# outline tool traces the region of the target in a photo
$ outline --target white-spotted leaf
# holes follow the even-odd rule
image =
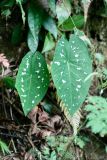
[[[39,13],[38,10],[31,4],[28,11],[28,25],[30,30],[28,36],[28,43],[29,49],[33,52],[35,52],[37,48],[38,44],[38,38],[39,40],[38,35],[41,27],[42,19],[40,15],[40,11]],[[33,44],[37,44],[34,46],[34,49],[32,44],[32,47],[30,47],[30,43],[33,42]]]
[[[47,89],[48,89],[49,81],[49,74],[45,60],[43,56],[38,52],[37,52],[34,54],[33,54],[30,52],[28,52],[22,60],[21,64],[20,64],[16,80],[16,88],[18,91],[21,101],[24,113],[25,113],[26,116],[28,112],[40,102],[46,93]]]
[[[35,35],[35,39],[33,36],[30,30],[28,33],[28,36],[27,41],[29,49],[34,53],[37,49],[38,45],[38,38],[39,40],[38,35],[36,37]]]
[[[67,109],[71,115],[73,115],[81,105],[85,99],[86,95],[87,95],[91,80],[89,79],[85,81],[86,77],[92,72],[92,65],[91,60],[89,56],[88,50],[85,44],[84,43],[78,36],[72,35],[69,41],[69,42],[63,37],[60,39],[56,47],[55,54],[52,65],[52,74],[53,80],[57,90],[57,92],[59,96],[62,100],[67,108]]]

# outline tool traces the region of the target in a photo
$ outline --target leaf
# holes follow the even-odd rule
[[[11,15],[11,13],[10,9],[4,9],[1,11],[1,15],[6,17],[6,19],[10,17],[9,16]]]
[[[74,141],[75,145],[79,146],[82,150],[83,149],[86,143],[83,138],[82,140],[82,137],[76,136],[75,136]]]
[[[11,40],[11,42],[13,45],[17,45],[21,42],[22,36],[22,25],[20,23],[16,25],[13,29]]]
[[[50,32],[50,34],[51,32],[56,39],[57,37],[57,28],[55,22],[52,18],[48,16],[47,19],[46,17],[43,23],[44,28]]]
[[[30,31],[30,34],[29,32],[28,37],[31,37],[29,38],[28,39],[28,43],[29,41],[35,43],[33,44],[37,44],[35,45],[38,46],[38,36],[41,26],[41,20],[42,22],[40,14],[36,8],[31,4],[28,11],[28,23]],[[33,47],[30,48],[29,42],[28,44],[29,48],[32,49],[31,51],[36,51],[35,48],[37,48],[36,46],[33,50],[32,48]]]
[[[52,36],[50,36],[52,35],[48,33],[46,36],[44,43],[44,44],[43,48],[42,53],[46,52],[54,48],[55,44],[55,43]]]
[[[87,121],[86,127],[90,127],[93,133],[99,133],[101,137],[102,137],[107,134],[107,99],[99,96],[91,96],[88,98],[89,104],[87,105],[86,106],[85,110],[89,112],[88,113],[86,117]]]
[[[83,7],[84,11],[84,16],[85,22],[86,22],[88,14],[88,12],[90,5],[93,0],[82,0]]]
[[[8,88],[15,89],[15,79],[12,77],[5,77],[2,79],[5,84]]]
[[[74,34],[80,38],[82,40],[83,40],[87,47],[88,44],[91,48],[92,45],[90,39],[85,35],[83,31],[76,29],[74,29]]]
[[[34,53],[37,49],[38,45],[38,34],[35,38],[35,40],[31,32],[30,30],[28,33],[28,36],[27,41],[29,49]]]
[[[107,152],[107,146],[106,144],[105,148],[106,154]]]
[[[48,3],[51,10],[54,14],[55,16],[56,14],[56,7],[55,0],[48,0]]]
[[[34,6],[30,5],[28,12],[28,22],[29,28],[34,38],[35,39],[37,35],[37,33],[39,33],[41,25],[41,18],[38,12],[38,10],[36,10],[36,8]]]
[[[7,145],[6,146],[6,142],[5,144],[4,142],[0,140],[0,147],[4,155],[6,154],[4,153],[8,153],[11,154],[11,153]]]
[[[57,160],[56,152],[54,151],[52,151],[50,156],[50,160]]]
[[[62,25],[58,27],[63,31],[70,31],[74,29],[75,27],[76,25],[77,28],[81,28],[83,26],[84,22],[84,17],[81,15],[75,15],[71,17],[70,17],[65,21],[64,21]],[[75,23],[75,26],[74,25]]]
[[[70,0],[62,0],[58,2],[57,1],[56,8],[56,12],[58,20],[58,24],[61,25],[67,18],[68,20],[69,15],[70,17],[71,11],[71,5]]]
[[[4,0],[6,1],[1,1],[0,3],[0,7],[13,7],[14,3],[15,5],[15,0]]]
[[[92,72],[92,64],[89,56],[87,47],[81,39],[74,35],[73,34],[70,38],[69,42],[63,37],[60,39],[56,47],[55,54],[52,65],[52,74],[53,80],[57,90],[57,92],[59,96],[62,100],[70,114],[73,115],[81,105],[85,99],[86,95],[87,95],[91,80],[89,78],[86,82],[85,80],[88,75]]]
[[[80,124],[81,115],[80,110],[77,110],[73,116],[72,116],[66,108],[65,104],[61,101],[60,103],[59,103],[62,110],[63,111],[66,118],[69,122],[73,129],[73,134],[75,137],[78,133],[78,129]]]
[[[24,113],[27,115],[27,113],[41,101],[45,94],[48,88],[49,82],[49,75],[45,60],[42,55],[38,52],[37,52],[34,54],[33,54],[30,52],[28,52],[22,60],[21,64],[20,64],[16,80],[16,88],[18,91],[21,101]]]
[[[2,64],[4,67],[9,68],[9,64],[10,65],[8,60],[4,54],[5,53],[1,53],[0,56],[0,66]]]

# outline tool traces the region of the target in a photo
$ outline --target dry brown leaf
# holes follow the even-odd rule
[[[24,160],[35,160],[35,159],[30,153],[26,152],[26,154],[24,156]]]
[[[46,130],[42,130],[42,137],[45,137],[53,135],[51,131]]]
[[[89,8],[92,1],[93,0],[82,0],[84,10],[84,14],[85,22],[86,22]]]
[[[41,110],[40,108],[38,111],[38,122],[44,123],[42,122],[47,122],[49,118],[49,116],[46,112]]]
[[[13,160],[20,160],[20,158],[18,158],[14,157]]]
[[[28,117],[33,123],[36,123],[36,119],[38,110],[38,106],[36,106],[29,112]]]
[[[0,56],[0,65],[1,63],[4,67],[8,68],[9,66],[9,62],[5,55],[3,54],[5,53],[1,53]]]
[[[28,135],[35,135],[37,137],[41,138],[55,134],[59,134],[57,133],[61,132],[63,124],[60,116],[58,115],[56,115],[52,117],[49,116],[48,113],[43,110],[39,107],[36,106],[29,114],[28,116],[30,120],[31,118],[32,123],[28,133]]]
[[[28,118],[32,120],[31,121],[34,123],[37,123],[37,121],[42,123],[43,122],[47,121],[49,119],[49,115],[47,113],[37,106],[36,107],[32,109],[32,111],[28,114]],[[38,116],[38,120],[37,118]]]

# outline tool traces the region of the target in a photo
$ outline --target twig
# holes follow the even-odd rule
[[[4,95],[3,96],[4,92],[3,87],[2,88],[2,105],[4,109],[4,112],[7,119],[7,117],[6,106],[5,107]]]
[[[14,109],[23,116],[24,115],[22,111],[18,108],[14,105],[16,104],[12,104],[12,103],[5,95],[4,97],[7,101],[8,102],[9,102]]]

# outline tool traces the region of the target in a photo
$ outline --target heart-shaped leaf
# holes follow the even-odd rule
[[[85,99],[86,95],[87,95],[91,80],[90,79],[86,80],[86,78],[92,71],[92,66],[88,51],[87,47],[81,39],[74,35],[72,35],[69,41],[69,42],[63,37],[60,39],[56,47],[54,59],[52,65],[52,74],[53,80],[55,84],[59,97],[61,98],[68,110],[71,115],[75,113],[77,109],[78,109]]]
[[[43,56],[38,52],[37,52],[34,54],[33,54],[30,52],[28,52],[22,60],[21,64],[20,64],[16,80],[16,88],[18,91],[22,104],[22,105],[25,115],[27,115],[27,113],[41,101],[45,94],[48,88],[49,82],[49,74],[45,60]]]

